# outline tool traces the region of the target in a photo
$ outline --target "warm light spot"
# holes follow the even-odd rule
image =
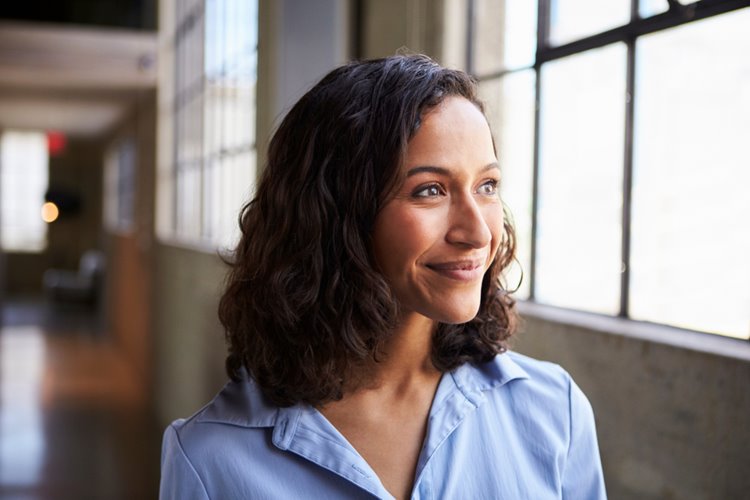
[[[47,202],[43,204],[41,212],[42,218],[45,222],[49,223],[54,222],[58,218],[59,214],[59,209],[53,202]]]

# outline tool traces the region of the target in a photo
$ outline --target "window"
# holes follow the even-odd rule
[[[602,2],[594,0],[468,0],[467,68],[478,77],[504,170],[503,195],[516,223],[519,240],[519,262],[525,277],[518,296],[556,306],[750,339],[750,216],[750,151],[746,145],[750,132],[750,57],[750,1],[722,0],[683,1],[643,0]],[[521,272],[515,268],[507,279],[513,283]]]
[[[135,144],[132,139],[124,139],[114,144],[105,154],[104,189],[104,222],[108,229],[122,233],[129,233],[134,229],[135,217],[136,171],[136,155]]]
[[[5,131],[0,142],[0,239],[4,252],[42,252],[47,246],[47,227],[42,218],[41,210],[45,200],[45,195],[48,185],[48,155],[46,134],[42,132]]]
[[[255,92],[257,69],[257,2],[253,0],[176,0],[174,13],[175,25],[171,48],[167,56],[172,58],[172,74],[161,83],[172,81],[173,93],[168,99],[160,98],[160,102],[170,104],[170,111],[161,119],[170,122],[169,132],[160,131],[160,145],[171,139],[173,146],[172,154],[167,158],[160,154],[157,230],[162,237],[205,246],[231,247],[238,238],[237,220],[241,206],[251,196],[255,177]]]

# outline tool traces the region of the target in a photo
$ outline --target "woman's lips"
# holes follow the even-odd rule
[[[481,278],[484,274],[484,261],[479,259],[474,260],[464,260],[427,264],[426,267],[443,276],[454,280],[463,281],[473,281]]]

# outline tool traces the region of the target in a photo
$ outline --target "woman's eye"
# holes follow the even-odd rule
[[[498,182],[497,180],[490,180],[481,185],[479,189],[480,194],[492,196],[497,194]]]
[[[419,198],[424,198],[440,196],[442,194],[442,190],[439,185],[429,185],[419,189],[413,193],[413,196]]]

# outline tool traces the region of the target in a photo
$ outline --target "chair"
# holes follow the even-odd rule
[[[105,261],[103,253],[98,250],[87,250],[81,257],[78,271],[55,269],[49,269],[44,272],[43,279],[43,288],[46,294],[54,300],[64,302],[76,302],[95,303],[100,293],[100,287],[104,272]]]

